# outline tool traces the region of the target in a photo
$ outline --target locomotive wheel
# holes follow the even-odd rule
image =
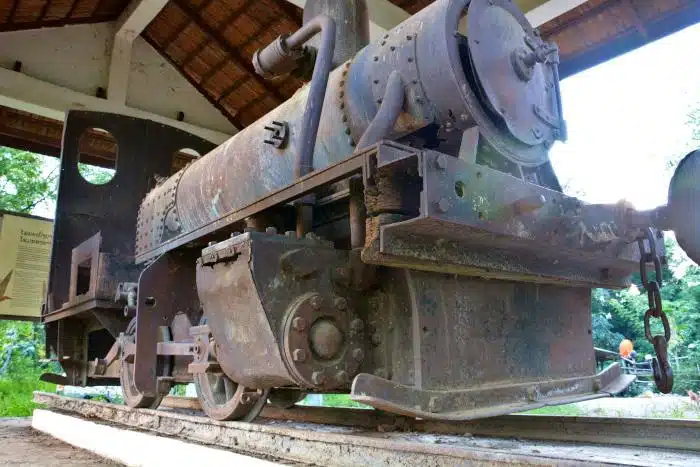
[[[160,404],[165,394],[160,394],[156,396],[146,396],[137,389],[134,383],[134,372],[135,364],[126,362],[122,357],[120,371],[120,382],[124,401],[129,407],[136,408],[145,408],[156,409]],[[136,318],[132,318],[123,335],[124,340],[131,343],[135,343],[136,323]]]
[[[193,376],[198,398],[203,410],[210,418],[220,421],[231,420],[251,422],[259,415],[267,401],[269,390],[264,390],[262,394],[258,394],[256,401],[245,402],[248,390],[244,387],[234,382],[222,373],[198,373]]]
[[[270,393],[268,399],[272,406],[282,409],[289,409],[306,397],[307,393],[308,392],[297,389],[273,389]]]

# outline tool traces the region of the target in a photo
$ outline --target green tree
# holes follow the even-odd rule
[[[41,202],[56,199],[56,187],[57,173],[55,169],[45,177],[43,173],[43,160],[42,156],[32,153],[0,146],[0,209],[16,212],[29,213]]]
[[[0,320],[0,416],[29,416],[34,406],[32,399],[32,390],[52,390],[54,386],[37,380],[41,373],[46,370],[40,360],[44,355],[44,341],[45,337],[43,325],[36,323]],[[58,164],[46,174],[47,166],[45,156],[0,146],[0,209],[14,212],[31,213],[41,202],[50,202],[56,199]]]
[[[79,163],[78,168],[79,172],[84,179],[93,184],[98,185],[102,185],[111,181],[115,173],[116,170]]]
[[[689,388],[697,392],[700,388],[700,269],[693,264],[675,276],[668,265],[676,265],[679,254],[679,247],[675,241],[667,238],[666,245],[667,264],[663,266],[663,286],[661,290],[663,301],[663,308],[669,319],[672,330],[669,352],[674,370],[674,393],[685,394]],[[644,332],[643,319],[648,307],[647,294],[642,290],[639,274],[634,274],[632,280],[634,287],[621,291],[595,290],[593,297],[593,334],[595,345],[615,351],[621,339],[628,338],[634,342],[635,349],[639,355],[654,354],[653,348],[646,340]],[[652,334],[661,334],[663,330],[659,320],[652,318]]]

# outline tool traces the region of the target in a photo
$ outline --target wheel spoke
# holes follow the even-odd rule
[[[229,401],[233,398],[235,393],[236,387],[235,387],[233,382],[228,378],[224,376],[220,377],[224,382],[224,384],[226,400]]]

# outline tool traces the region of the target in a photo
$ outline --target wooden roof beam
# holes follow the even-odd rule
[[[215,31],[220,35],[229,25],[246,12],[253,2],[253,0],[246,0],[240,7],[232,11],[222,20],[220,29]],[[182,61],[182,67],[183,69],[196,57],[205,49],[212,39],[212,35],[209,35],[196,47],[189,52]],[[203,10],[199,7],[195,12],[198,14]],[[202,78],[201,83],[204,84],[208,79]],[[223,64],[225,64],[228,59],[224,57]]]
[[[221,32],[214,29],[197,14],[188,3],[187,0],[172,0],[172,2],[186,14],[192,21],[196,25],[207,35],[213,39],[232,59],[240,67],[247,71],[251,79],[263,88],[280,103],[284,102],[287,99],[281,95],[278,89],[272,86],[265,80],[256,73],[251,60],[242,56],[239,50],[231,45],[226,39]]]
[[[131,54],[133,42],[166,5],[169,0],[132,0],[116,21],[114,38],[110,63],[107,99],[123,104],[126,102],[129,75],[131,71]]]
[[[545,1],[526,12],[526,17],[533,27],[538,27],[585,3],[588,0],[548,0],[550,1]],[[515,2],[519,4],[524,2]]]

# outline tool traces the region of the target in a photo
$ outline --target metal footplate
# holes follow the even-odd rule
[[[442,391],[416,388],[365,373],[357,375],[353,382],[351,396],[352,400],[384,410],[409,416],[435,420],[458,421],[477,419],[537,408],[550,405],[556,405],[611,396],[624,390],[635,380],[636,376],[623,374],[619,364],[615,363],[599,373],[593,376],[508,385],[491,385],[465,390]],[[494,400],[502,401],[502,405],[493,405]]]

